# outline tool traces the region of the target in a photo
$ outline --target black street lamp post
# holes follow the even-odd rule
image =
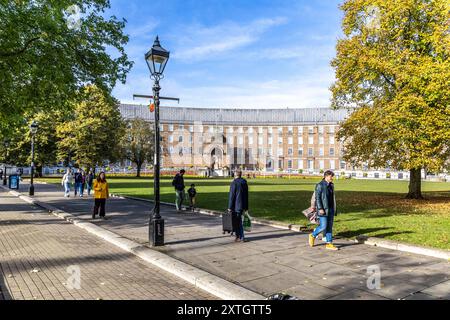
[[[8,154],[9,140],[7,139],[4,140],[5,154],[4,166],[3,177],[3,185],[6,186],[7,184],[7,176],[6,169],[7,171],[6,163],[8,156]]]
[[[149,227],[149,241],[152,246],[164,246],[164,221],[160,214],[160,133],[159,116],[160,98],[159,93],[161,88],[159,84],[160,79],[162,79],[164,70],[169,58],[170,53],[162,47],[157,36],[152,47],[146,54],[145,58],[151,73],[151,77],[154,81],[153,90],[153,96],[155,108],[155,143],[154,166],[154,207],[153,212],[150,216]]]
[[[30,131],[32,136],[31,145],[31,180],[29,190],[29,195],[32,196],[34,195],[34,183],[33,185],[34,177],[34,148],[35,136],[37,132],[38,128],[38,123],[37,125],[36,121],[32,121],[34,122],[30,125]]]

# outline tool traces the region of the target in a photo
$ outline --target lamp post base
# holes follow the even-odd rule
[[[152,217],[149,224],[149,239],[150,245],[154,247],[159,246],[164,246],[164,219],[160,218],[154,218]]]
[[[30,196],[34,196],[34,185],[30,185],[29,190],[29,194]]]

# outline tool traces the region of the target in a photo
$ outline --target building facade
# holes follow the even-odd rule
[[[191,168],[200,169],[209,168],[219,173],[225,170],[232,170],[238,168],[270,172],[295,172],[318,173],[328,169],[335,170],[350,170],[349,165],[343,161],[343,148],[336,136],[340,123],[349,113],[345,110],[333,110],[328,108],[306,109],[216,109],[164,107],[160,111],[161,147],[163,168]],[[122,104],[119,108],[124,119],[141,118],[151,123],[154,119],[154,114],[149,111],[147,106]]]

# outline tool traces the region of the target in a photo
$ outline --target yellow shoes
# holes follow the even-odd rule
[[[329,244],[326,244],[326,248],[327,250],[338,251],[339,249],[331,243],[327,243]]]
[[[311,233],[309,236],[309,243],[310,247],[313,247],[315,242],[315,239],[312,235]]]

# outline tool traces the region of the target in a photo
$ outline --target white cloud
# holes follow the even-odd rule
[[[196,25],[184,28],[185,32],[183,32],[182,38],[177,39],[178,45],[173,54],[174,59],[186,61],[197,61],[207,59],[211,57],[226,53],[234,49],[239,48],[258,41],[262,34],[271,28],[288,22],[286,18],[279,17],[270,19],[259,19],[247,24],[238,24],[234,22],[228,22],[210,28]]]

